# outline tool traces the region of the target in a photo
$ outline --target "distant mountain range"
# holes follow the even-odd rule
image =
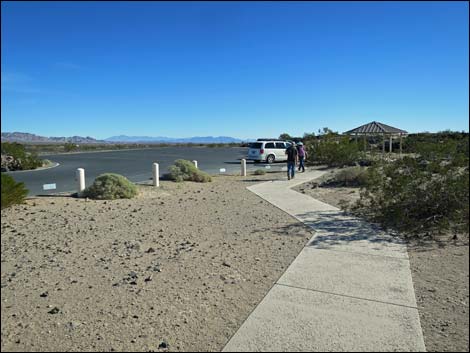
[[[152,143],[158,142],[169,143],[238,143],[243,141],[236,138],[224,136],[215,137],[211,136],[200,137],[180,138],[159,137],[141,136],[131,136],[122,135],[110,137],[105,139],[105,141],[110,142],[124,142],[135,143],[139,142]]]
[[[105,141],[95,139],[89,136],[85,137],[78,136],[66,137],[46,137],[33,134],[29,133],[17,132],[1,132],[1,142],[12,142],[35,143],[73,143],[80,144],[95,143],[105,143]]]
[[[110,137],[103,140],[98,140],[89,136],[85,137],[78,136],[66,137],[45,137],[29,133],[17,132],[1,132],[1,138],[2,142],[40,143],[70,143],[81,144],[104,143],[240,143],[242,140],[235,138],[224,136],[215,137],[211,136],[201,137],[179,138],[160,137],[138,136],[129,136],[123,135]]]

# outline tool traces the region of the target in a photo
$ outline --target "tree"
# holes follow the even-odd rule
[[[279,137],[279,139],[284,140],[292,140],[292,137],[287,133],[282,133]]]

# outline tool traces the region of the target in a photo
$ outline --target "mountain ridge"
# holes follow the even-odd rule
[[[118,136],[113,136],[105,139],[105,141],[112,142],[155,142],[178,143],[238,143],[243,140],[227,136],[197,136],[186,138],[173,138],[161,136],[151,137],[153,136],[134,136],[120,135]]]
[[[95,143],[238,143],[243,142],[243,140],[227,136],[197,136],[185,138],[173,138],[161,136],[151,137],[153,136],[132,136],[122,135],[112,136],[102,140],[99,140],[89,136],[84,137],[80,136],[62,137],[47,137],[25,132],[1,132],[1,138],[2,142],[45,143],[80,143],[84,144]]]

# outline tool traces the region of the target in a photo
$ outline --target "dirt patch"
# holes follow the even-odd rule
[[[420,318],[427,350],[439,352],[469,351],[469,246],[468,241],[452,241],[448,238],[438,242],[411,242],[408,246],[408,251],[417,303],[419,308]]]
[[[321,186],[319,185],[333,178],[334,176],[340,169],[330,169],[327,173],[316,179],[294,187],[293,190],[307,195],[336,207],[341,208],[341,204],[349,204],[354,202],[359,199],[359,188],[344,187],[338,186]]]
[[[409,240],[408,251],[416,298],[427,351],[469,351],[469,245],[468,238],[464,235],[460,235],[458,241],[452,241],[450,236],[430,241],[421,241]],[[359,197],[359,188],[337,187],[318,187],[318,184],[332,177],[337,170],[332,170],[321,178],[305,183],[294,188],[297,191],[311,196],[316,199],[340,208],[342,203],[354,203]]]
[[[182,351],[220,351],[242,323],[294,259],[313,234],[296,220],[246,189],[251,184],[284,176],[284,172],[262,176],[250,177],[221,176],[206,184],[161,182],[161,187],[139,186],[141,192],[138,198],[131,200],[95,201],[58,196],[29,199],[26,204],[1,211],[1,299],[1,351],[154,351],[159,350]]]

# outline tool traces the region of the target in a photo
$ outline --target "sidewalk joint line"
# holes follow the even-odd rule
[[[371,256],[383,258],[387,258],[400,260],[405,261],[409,261],[409,257],[396,257],[388,255],[382,255],[370,254],[358,252],[341,250],[329,249],[315,248],[309,245],[307,245],[303,248],[310,251],[315,250],[319,250],[337,252],[344,253],[361,255],[366,256]]]
[[[400,304],[371,299],[359,297],[352,296],[344,294],[335,293],[326,291],[319,290],[307,288],[284,284],[278,282],[275,284],[282,286],[298,289],[327,294],[338,296],[355,299],[360,300],[369,301],[384,304],[397,306],[411,309],[415,309],[418,310],[418,307],[411,306]]]

